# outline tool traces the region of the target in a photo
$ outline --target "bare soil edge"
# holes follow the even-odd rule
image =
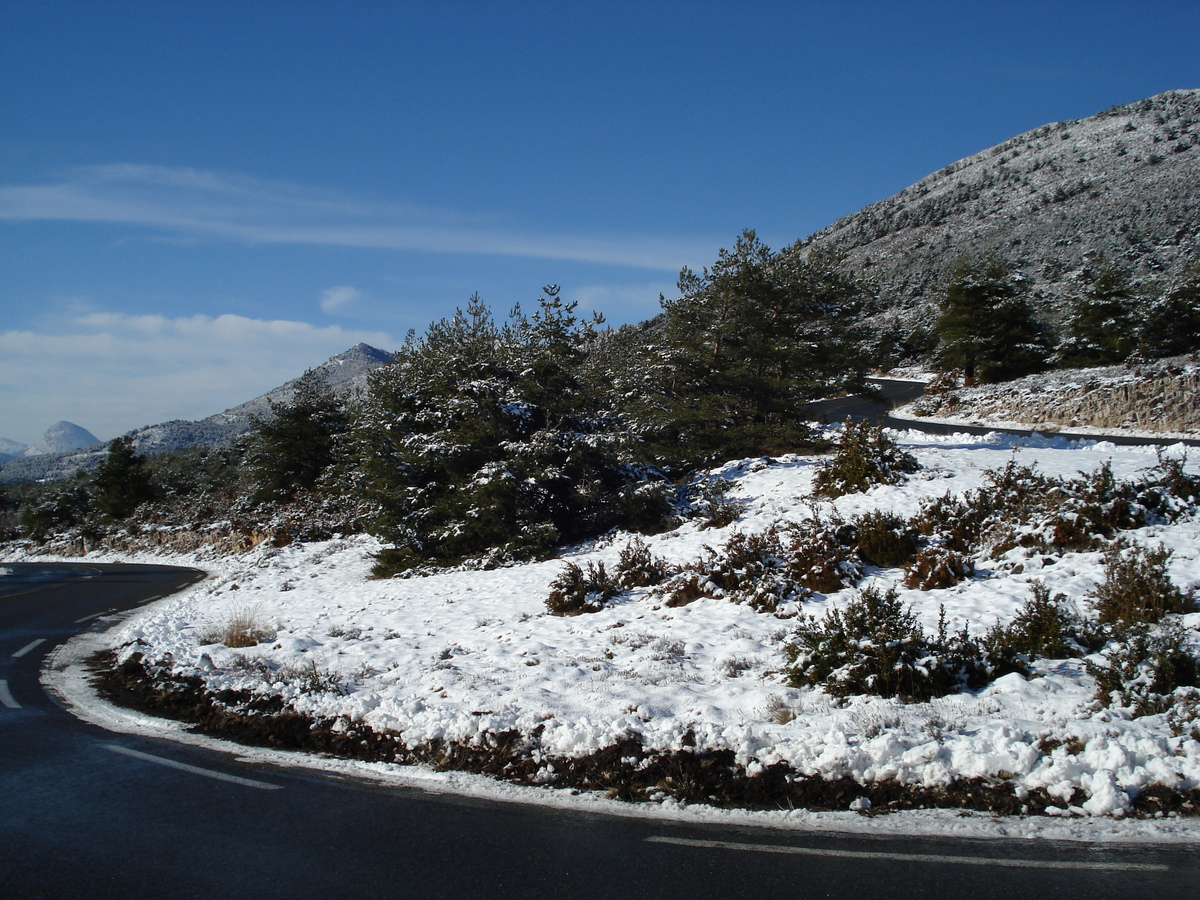
[[[281,698],[234,691],[211,693],[199,678],[183,678],[145,665],[139,653],[119,664],[110,649],[88,659],[93,685],[107,700],[121,706],[186,723],[192,731],[246,745],[321,754],[348,760],[420,765],[439,772],[454,771],[484,775],[521,785],[603,792],[611,799],[633,802],[671,799],[726,809],[844,811],[859,797],[870,801],[866,815],[914,809],[958,809],[1012,816],[1044,814],[1048,807],[1060,807],[1063,802],[1038,789],[1019,799],[1008,782],[961,778],[944,790],[885,780],[861,784],[848,777],[832,780],[804,775],[781,762],[750,776],[730,751],[647,751],[636,735],[583,757],[549,756],[539,751],[539,732],[526,735],[513,731],[484,734],[478,744],[436,741],[410,747],[393,734],[343,719],[314,718],[289,708]],[[1148,819],[1170,813],[1200,817],[1200,789],[1178,791],[1151,785],[1133,801],[1132,815]]]

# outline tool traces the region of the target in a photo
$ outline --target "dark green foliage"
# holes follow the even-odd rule
[[[733,482],[723,478],[714,478],[701,474],[688,483],[681,493],[680,512],[686,519],[699,520],[701,529],[716,528],[723,528],[733,523],[742,512],[743,504],[727,496]]]
[[[918,534],[907,520],[895,514],[876,510],[862,515],[854,521],[859,555],[866,564],[887,568],[908,565],[914,559],[918,545]]]
[[[1086,670],[1097,682],[1097,698],[1107,706],[1132,708],[1135,716],[1162,713],[1172,705],[1172,695],[1178,688],[1200,686],[1200,662],[1188,648],[1187,633],[1178,620],[1170,620],[1157,626],[1143,621],[1132,625],[1103,651],[1102,662],[1085,661]]]
[[[914,456],[902,450],[878,427],[874,427],[863,421],[847,420],[837,450],[829,462],[817,471],[813,484],[814,492],[831,498],[867,490],[874,485],[900,483],[906,474],[917,471],[920,467]]]
[[[20,534],[36,541],[42,542],[56,534],[66,532],[84,523],[90,506],[91,498],[80,477],[69,482],[56,484],[27,498],[20,506]]]
[[[556,615],[576,615],[587,612],[598,612],[606,602],[620,593],[620,588],[607,572],[603,563],[589,562],[586,571],[574,563],[568,563],[562,573],[551,582],[551,591],[546,601],[547,610]]]
[[[779,452],[812,446],[813,436],[796,415],[804,402],[861,384],[862,368],[856,316],[868,294],[862,284],[842,271],[839,260],[790,248],[776,252],[762,244],[751,230],[739,237],[732,251],[722,250],[713,266],[698,274],[685,269],[679,278],[680,299],[663,302],[665,317],[661,327],[642,335],[642,363],[617,376],[617,389],[626,394],[636,422],[651,435],[656,449],[668,458],[689,461]]]
[[[983,685],[991,674],[979,645],[965,631],[948,635],[943,624],[936,639],[930,640],[917,623],[914,613],[902,606],[894,589],[883,593],[873,587],[862,590],[841,610],[829,610],[822,621],[804,617],[786,649],[791,663],[785,671],[793,687],[820,686],[836,697],[865,694],[919,701]]]
[[[660,583],[675,573],[676,569],[652,553],[643,539],[639,536],[629,541],[620,553],[618,565],[616,569],[616,583],[623,589],[652,586]]]
[[[154,491],[146,465],[146,459],[135,451],[132,436],[127,435],[111,441],[108,455],[92,475],[93,505],[107,519],[122,520],[130,516],[139,505],[151,499]]]
[[[301,491],[311,491],[334,460],[339,440],[349,431],[349,415],[319,372],[310,369],[298,380],[292,399],[281,403],[271,402],[271,416],[266,419],[256,419],[249,447],[249,464],[255,483],[254,500],[285,502]]]
[[[974,381],[995,382],[1007,380],[1041,370],[1050,351],[1042,328],[1035,320],[1028,299],[1028,283],[993,253],[978,259],[961,255],[946,273],[946,288],[941,300],[941,312],[933,327],[939,341],[935,356],[937,364],[945,369],[961,369],[968,385]]]
[[[992,659],[1007,660],[1013,669],[1028,674],[1028,664],[1039,658],[1059,659],[1079,656],[1087,650],[1094,649],[1097,636],[1081,621],[1066,610],[1067,598],[1061,594],[1052,596],[1044,584],[1037,582],[1031,586],[1032,595],[1011,622],[1006,626],[995,626],[985,636],[983,643]]]
[[[1163,547],[1147,548],[1118,542],[1104,554],[1105,580],[1095,587],[1091,595],[1100,622],[1121,626],[1157,622],[1167,615],[1188,612],[1193,605],[1195,596],[1192,591],[1183,592],[1171,581],[1167,569],[1172,553]]]
[[[1080,367],[1106,365],[1122,362],[1130,356],[1137,347],[1140,324],[1139,304],[1128,271],[1122,267],[1101,258],[1081,274],[1081,291],[1073,299],[1064,337],[1057,350],[1060,364],[1066,367]]]
[[[662,474],[642,461],[641,443],[584,375],[583,362],[595,338],[594,323],[580,322],[551,286],[531,319],[516,311],[504,327],[496,326],[487,307],[475,296],[466,310],[432,325],[423,339],[411,338],[392,364],[373,373],[356,435],[363,490],[378,510],[371,530],[393,545],[379,554],[376,574],[385,575],[422,565],[449,565],[471,560],[493,563],[541,555],[564,543],[592,537],[617,527],[645,531],[661,530],[670,514],[674,490]]]
[[[1157,299],[1147,309],[1141,332],[1141,349],[1146,356],[1161,357],[1185,354],[1200,350],[1200,262],[1194,262],[1183,270]]]

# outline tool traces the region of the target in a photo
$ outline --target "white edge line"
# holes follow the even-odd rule
[[[20,704],[14,698],[9,688],[7,680],[0,680],[0,704],[9,709],[18,709],[22,708]]]
[[[266,790],[279,790],[282,786],[224,773],[191,765],[166,758],[144,753],[139,751],[113,744],[103,745],[111,751],[119,754],[197,775],[236,784],[243,786]]]
[[[98,612],[83,617],[75,620],[75,624],[83,623],[100,617],[106,614],[103,612]]]
[[[31,642],[23,648],[12,654],[12,658],[21,658],[42,644],[45,643],[46,639],[39,638]]]
[[[939,854],[910,854],[894,852],[844,850],[769,844],[731,842],[678,838],[666,836],[645,837],[646,842],[712,849],[723,849],[811,856],[959,864],[969,865],[1025,868],[1133,871],[1167,871],[1169,867],[1162,864],[1092,862],[1088,861],[1042,860],[1014,858],[996,858]]]

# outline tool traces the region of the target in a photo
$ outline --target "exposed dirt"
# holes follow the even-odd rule
[[[119,665],[110,651],[91,659],[95,685],[106,698],[123,706],[189,723],[194,731],[248,745],[305,751],[358,760],[419,764],[438,770],[482,774],[524,785],[552,784],[555,788],[605,792],[609,797],[629,801],[659,800],[668,798],[726,808],[843,811],[862,797],[870,801],[869,814],[920,808],[948,808],[991,812],[1002,815],[1040,814],[1062,802],[1038,790],[1018,799],[1010,784],[976,779],[960,780],[943,790],[886,781],[860,784],[848,778],[829,780],[803,775],[780,763],[750,776],[730,752],[648,751],[635,736],[580,758],[550,757],[540,752],[538,732],[525,736],[514,731],[486,734],[478,745],[439,741],[410,747],[394,735],[343,719],[315,719],[288,708],[280,698],[230,691],[213,694],[200,679],[178,677],[147,667],[137,653]],[[1134,803],[1135,815],[1152,816],[1174,812],[1188,816],[1200,814],[1200,790],[1176,791],[1151,786]]]

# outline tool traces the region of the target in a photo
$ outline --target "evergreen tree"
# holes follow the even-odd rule
[[[318,371],[309,369],[297,382],[292,398],[288,402],[270,402],[272,415],[266,419],[255,419],[248,460],[255,486],[254,499],[259,502],[270,501],[285,502],[301,491],[313,489],[322,475],[334,460],[339,439],[349,431],[349,417],[341,402]]]
[[[1164,294],[1152,303],[1147,311],[1141,334],[1141,345],[1146,354],[1153,357],[1175,356],[1200,350],[1200,262],[1192,262],[1170,284]]]
[[[862,363],[855,317],[867,296],[864,286],[841,270],[838,258],[802,252],[798,245],[774,253],[749,229],[739,237],[732,252],[722,249],[716,263],[699,274],[685,269],[679,278],[680,299],[663,302],[665,321],[655,352],[653,389],[639,397],[644,413],[664,449],[673,446],[685,458],[791,449],[812,439],[796,414],[805,402],[861,383]]]
[[[1003,381],[1036,371],[1044,367],[1047,349],[1042,331],[1034,319],[1028,299],[1028,286],[1024,279],[993,253],[978,259],[965,255],[958,257],[947,272],[940,313],[933,327],[940,342],[935,352],[935,361],[942,369],[962,369],[966,383]]]
[[[1128,270],[1101,257],[1081,274],[1081,290],[1073,299],[1064,338],[1058,349],[1059,360],[1064,367],[1081,367],[1107,365],[1122,362],[1132,354],[1137,347],[1141,323],[1138,303]]]
[[[357,442],[364,486],[378,511],[372,530],[392,545],[380,554],[376,572],[387,574],[421,564],[445,565],[480,558],[496,561],[537,555],[562,542],[587,538],[615,527],[655,527],[667,512],[665,482],[637,460],[637,442],[583,376],[583,363],[596,335],[591,323],[581,323],[551,286],[530,319],[515,309],[511,320],[500,328],[477,295],[452,317],[434,323],[421,340],[411,336],[393,363],[373,373],[359,419]]]
[[[110,444],[107,457],[94,472],[91,483],[94,498],[93,505],[101,513],[108,518],[115,520],[126,519],[140,505],[152,497],[153,490],[145,458],[136,452],[131,434],[113,440]]]

